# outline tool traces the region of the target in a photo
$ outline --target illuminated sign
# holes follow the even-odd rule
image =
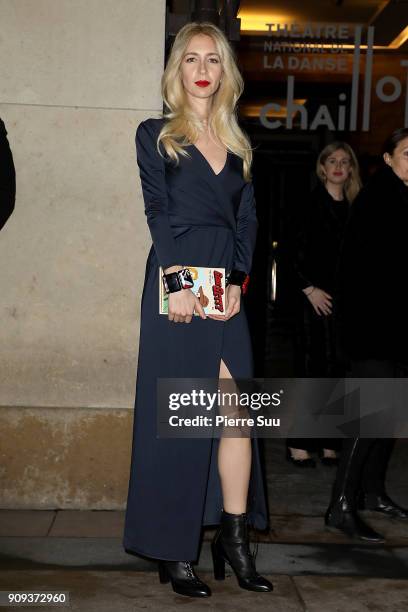
[[[260,111],[260,121],[267,129],[277,129],[281,127],[292,130],[294,117],[299,114],[301,130],[315,130],[321,126],[333,131],[355,131],[360,128],[364,131],[370,130],[370,114],[373,94],[383,103],[393,103],[403,95],[405,99],[404,126],[408,128],[408,78],[403,82],[395,76],[389,75],[382,76],[373,85],[373,74],[374,26],[369,26],[367,32],[367,45],[361,45],[362,26],[355,26],[354,31],[354,41],[352,45],[344,43],[352,34],[350,26],[335,24],[308,24],[301,26],[297,24],[276,24],[270,23],[264,45],[263,68],[267,70],[282,71],[292,71],[347,72],[349,49],[353,49],[350,100],[344,92],[339,94],[337,110],[335,117],[326,105],[320,105],[313,117],[309,116],[308,108],[295,102],[295,75],[287,75],[286,109],[275,102],[265,104]],[[364,81],[360,82],[361,49],[365,49],[365,60]],[[358,101],[362,94],[362,109],[361,126],[358,126]],[[408,69],[408,59],[404,59],[399,62],[403,68]],[[286,117],[285,121],[275,117],[283,112]],[[324,42],[312,43],[313,38]],[[275,115],[273,119],[268,116],[272,111]]]

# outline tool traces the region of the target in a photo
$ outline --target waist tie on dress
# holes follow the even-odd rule
[[[234,232],[234,228],[229,225],[225,223],[218,223],[216,224],[196,224],[174,225],[170,225],[173,234],[175,238],[182,236],[187,231],[191,229],[207,229],[220,228],[228,230],[231,232]]]

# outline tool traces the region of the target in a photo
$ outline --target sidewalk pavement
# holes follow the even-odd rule
[[[212,598],[192,599],[175,594],[169,584],[160,585],[155,562],[124,552],[121,541],[124,521],[124,511],[32,510],[0,510],[0,590],[64,590],[70,592],[70,609],[83,612],[123,612],[139,610],[155,611],[161,609],[172,610],[224,610],[239,611],[244,609],[295,612],[402,612],[408,609],[408,525],[366,513],[366,520],[387,537],[386,545],[373,545],[350,541],[341,534],[337,535],[324,531],[322,516],[271,515],[271,532],[258,535],[257,569],[272,581],[275,588],[272,593],[253,593],[240,589],[228,565],[226,581],[215,581],[212,574],[209,541],[214,531],[206,528],[199,562],[196,569],[199,576],[209,584],[213,592]],[[62,608],[47,606],[48,611]],[[15,608],[0,607],[0,611]]]

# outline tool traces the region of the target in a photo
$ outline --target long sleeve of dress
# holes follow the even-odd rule
[[[255,247],[258,227],[258,222],[256,214],[256,203],[252,181],[246,183],[242,190],[240,203],[237,215],[237,223],[235,251],[233,269],[239,270],[249,274],[252,266],[252,260]]]
[[[4,226],[14,209],[15,204],[16,186],[15,168],[11,151],[8,142],[6,129],[2,120],[0,118],[0,229]]]
[[[173,265],[181,265],[176,242],[171,229],[168,211],[168,200],[165,176],[165,162],[157,150],[156,145],[157,133],[151,120],[147,120],[140,123],[137,129],[135,137],[137,158],[145,207],[145,212],[154,247],[159,264],[165,269]]]

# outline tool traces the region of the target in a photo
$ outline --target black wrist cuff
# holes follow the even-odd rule
[[[226,281],[227,284],[241,286],[242,293],[246,293],[247,288],[249,281],[249,275],[242,271],[233,269],[227,276]]]
[[[180,289],[192,288],[194,284],[191,274],[190,270],[186,268],[179,271],[167,274],[163,274],[163,283],[166,294],[182,290]]]

